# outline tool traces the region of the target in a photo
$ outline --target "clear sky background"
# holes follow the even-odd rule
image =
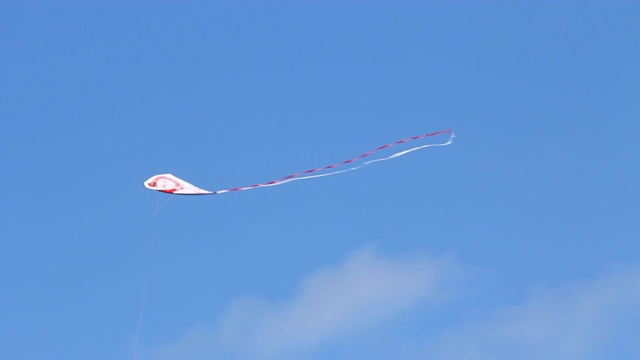
[[[0,359],[638,359],[640,348],[640,3],[632,1],[407,1],[399,4],[383,1],[185,1],[100,2],[94,1],[19,1],[0,5],[0,156],[5,187],[0,204]],[[457,133],[453,145],[428,149],[351,173],[263,189],[205,197],[175,197],[146,190],[141,183],[153,174],[170,172],[210,191],[248,185],[353,157],[380,144],[448,128]],[[418,144],[447,141],[444,135]]]

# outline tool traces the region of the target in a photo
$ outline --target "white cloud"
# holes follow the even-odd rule
[[[500,310],[492,319],[470,325],[458,331],[454,331],[433,342],[422,354],[428,353],[430,359],[573,359],[634,358],[640,354],[640,271],[633,269],[616,273],[579,286],[570,286],[554,291],[539,292],[522,305]]]
[[[458,274],[457,268],[449,259],[436,259],[420,256],[383,257],[368,249],[356,253],[346,259],[342,264],[321,269],[304,279],[292,300],[280,303],[271,303],[252,298],[236,300],[227,310],[216,327],[211,330],[204,327],[192,331],[179,341],[159,351],[159,357],[166,359],[232,358],[269,359],[297,358],[320,346],[338,338],[343,338],[390,319],[417,304],[441,299],[448,291],[447,287],[453,283]]]
[[[340,264],[320,269],[303,279],[295,294],[287,301],[269,302],[254,297],[234,300],[213,328],[203,326],[193,330],[178,341],[157,351],[157,357],[163,359],[295,359],[331,357],[325,352],[329,349],[348,352],[351,358],[388,358],[393,357],[440,360],[453,359],[550,359],[583,360],[607,358],[618,359],[636,358],[640,351],[640,268],[623,270],[580,284],[573,283],[562,287],[535,292],[519,305],[498,307],[483,320],[466,320],[461,325],[449,324],[450,331],[436,337],[423,338],[444,328],[442,323],[421,325],[421,329],[414,328],[408,338],[401,336],[389,339],[382,335],[390,323],[422,305],[446,299],[452,287],[460,284],[460,267],[445,258],[431,258],[423,256],[381,256],[369,248],[352,255]],[[474,298],[438,307],[438,312],[453,314],[461,306],[473,306]],[[370,343],[371,338],[386,341]],[[366,348],[374,352],[362,353]]]

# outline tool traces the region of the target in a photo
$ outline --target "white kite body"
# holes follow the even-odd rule
[[[171,174],[162,174],[158,175],[155,175],[144,182],[144,186],[149,189],[163,192],[171,194],[184,195],[205,195],[214,194],[214,192],[202,189],[194,185]]]

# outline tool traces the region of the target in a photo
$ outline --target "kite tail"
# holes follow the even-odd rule
[[[337,163],[292,174],[281,179],[247,186],[215,191],[214,194],[218,194],[255,189],[261,187],[266,187],[282,185],[292,181],[305,180],[344,173],[360,169],[372,163],[394,159],[407,154],[411,152],[431,147],[442,146],[446,146],[452,144],[455,134],[449,129],[432,133],[415,136],[384,145],[378,147],[374,149],[364,153],[360,156]],[[303,176],[304,175],[331,169],[358,161],[375,153],[381,150],[405,143],[407,142],[434,136],[442,134],[450,134],[448,141],[441,143],[429,144],[418,146],[399,152],[393,154],[389,156],[364,162],[360,165],[345,169],[322,174]]]

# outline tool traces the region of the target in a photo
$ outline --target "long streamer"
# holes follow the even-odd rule
[[[360,169],[365,166],[374,163],[394,159],[407,154],[411,152],[431,147],[442,146],[446,146],[452,143],[455,135],[450,129],[440,131],[416,136],[415,136],[377,147],[354,158],[337,163],[300,172],[292,174],[280,179],[262,183],[255,184],[248,186],[214,191],[213,194],[218,194],[255,189],[261,187],[279,186],[293,181],[304,180],[339,174]],[[346,169],[322,174],[303,176],[304,175],[331,169],[344,165],[353,163],[384,149],[411,141],[422,139],[428,137],[436,136],[442,134],[450,134],[449,140],[444,143],[427,144],[415,147],[395,153],[389,156],[364,162],[360,165]]]

